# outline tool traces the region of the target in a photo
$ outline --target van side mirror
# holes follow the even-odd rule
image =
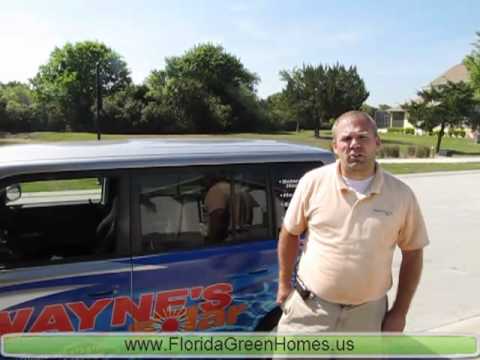
[[[5,189],[5,197],[7,202],[12,202],[20,199],[22,194],[21,188],[20,184],[12,184],[14,185],[7,186]]]

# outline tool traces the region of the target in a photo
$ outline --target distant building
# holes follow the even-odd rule
[[[392,127],[401,128],[415,128],[408,120],[408,113],[399,106],[395,106],[385,111],[377,111],[375,114],[375,120],[379,129],[383,129]],[[457,64],[432,81],[426,86],[423,89],[434,87],[445,84],[449,81],[456,83],[463,81],[465,82],[469,81],[469,76],[468,71],[464,64]],[[415,101],[419,99],[418,98],[413,100]]]

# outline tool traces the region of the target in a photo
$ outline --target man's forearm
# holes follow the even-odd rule
[[[420,279],[423,265],[423,249],[407,251],[402,251],[402,259],[399,277],[399,283],[396,298],[392,308],[392,310],[406,316]]]
[[[299,236],[291,234],[283,228],[282,228],[279,239],[278,249],[279,271],[279,283],[285,286],[289,285],[291,280],[292,275],[296,262],[298,252],[299,242]]]

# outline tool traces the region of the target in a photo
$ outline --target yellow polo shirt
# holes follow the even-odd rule
[[[425,224],[415,196],[408,186],[390,174],[382,170],[378,164],[376,173],[365,195],[359,194],[348,188],[340,174],[339,166],[338,162],[311,171],[304,175],[298,184],[284,218],[284,226],[289,233],[299,235],[305,232],[306,242],[297,273],[308,288],[318,296],[328,301],[344,304],[358,304],[379,299],[386,294],[392,283],[392,261],[395,247],[405,250],[421,249],[429,243]]]

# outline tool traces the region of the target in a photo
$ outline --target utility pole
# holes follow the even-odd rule
[[[96,119],[95,123],[97,136],[97,140],[101,140],[100,123],[100,119],[103,107],[102,96],[102,89],[100,69],[100,61],[96,63]]]

